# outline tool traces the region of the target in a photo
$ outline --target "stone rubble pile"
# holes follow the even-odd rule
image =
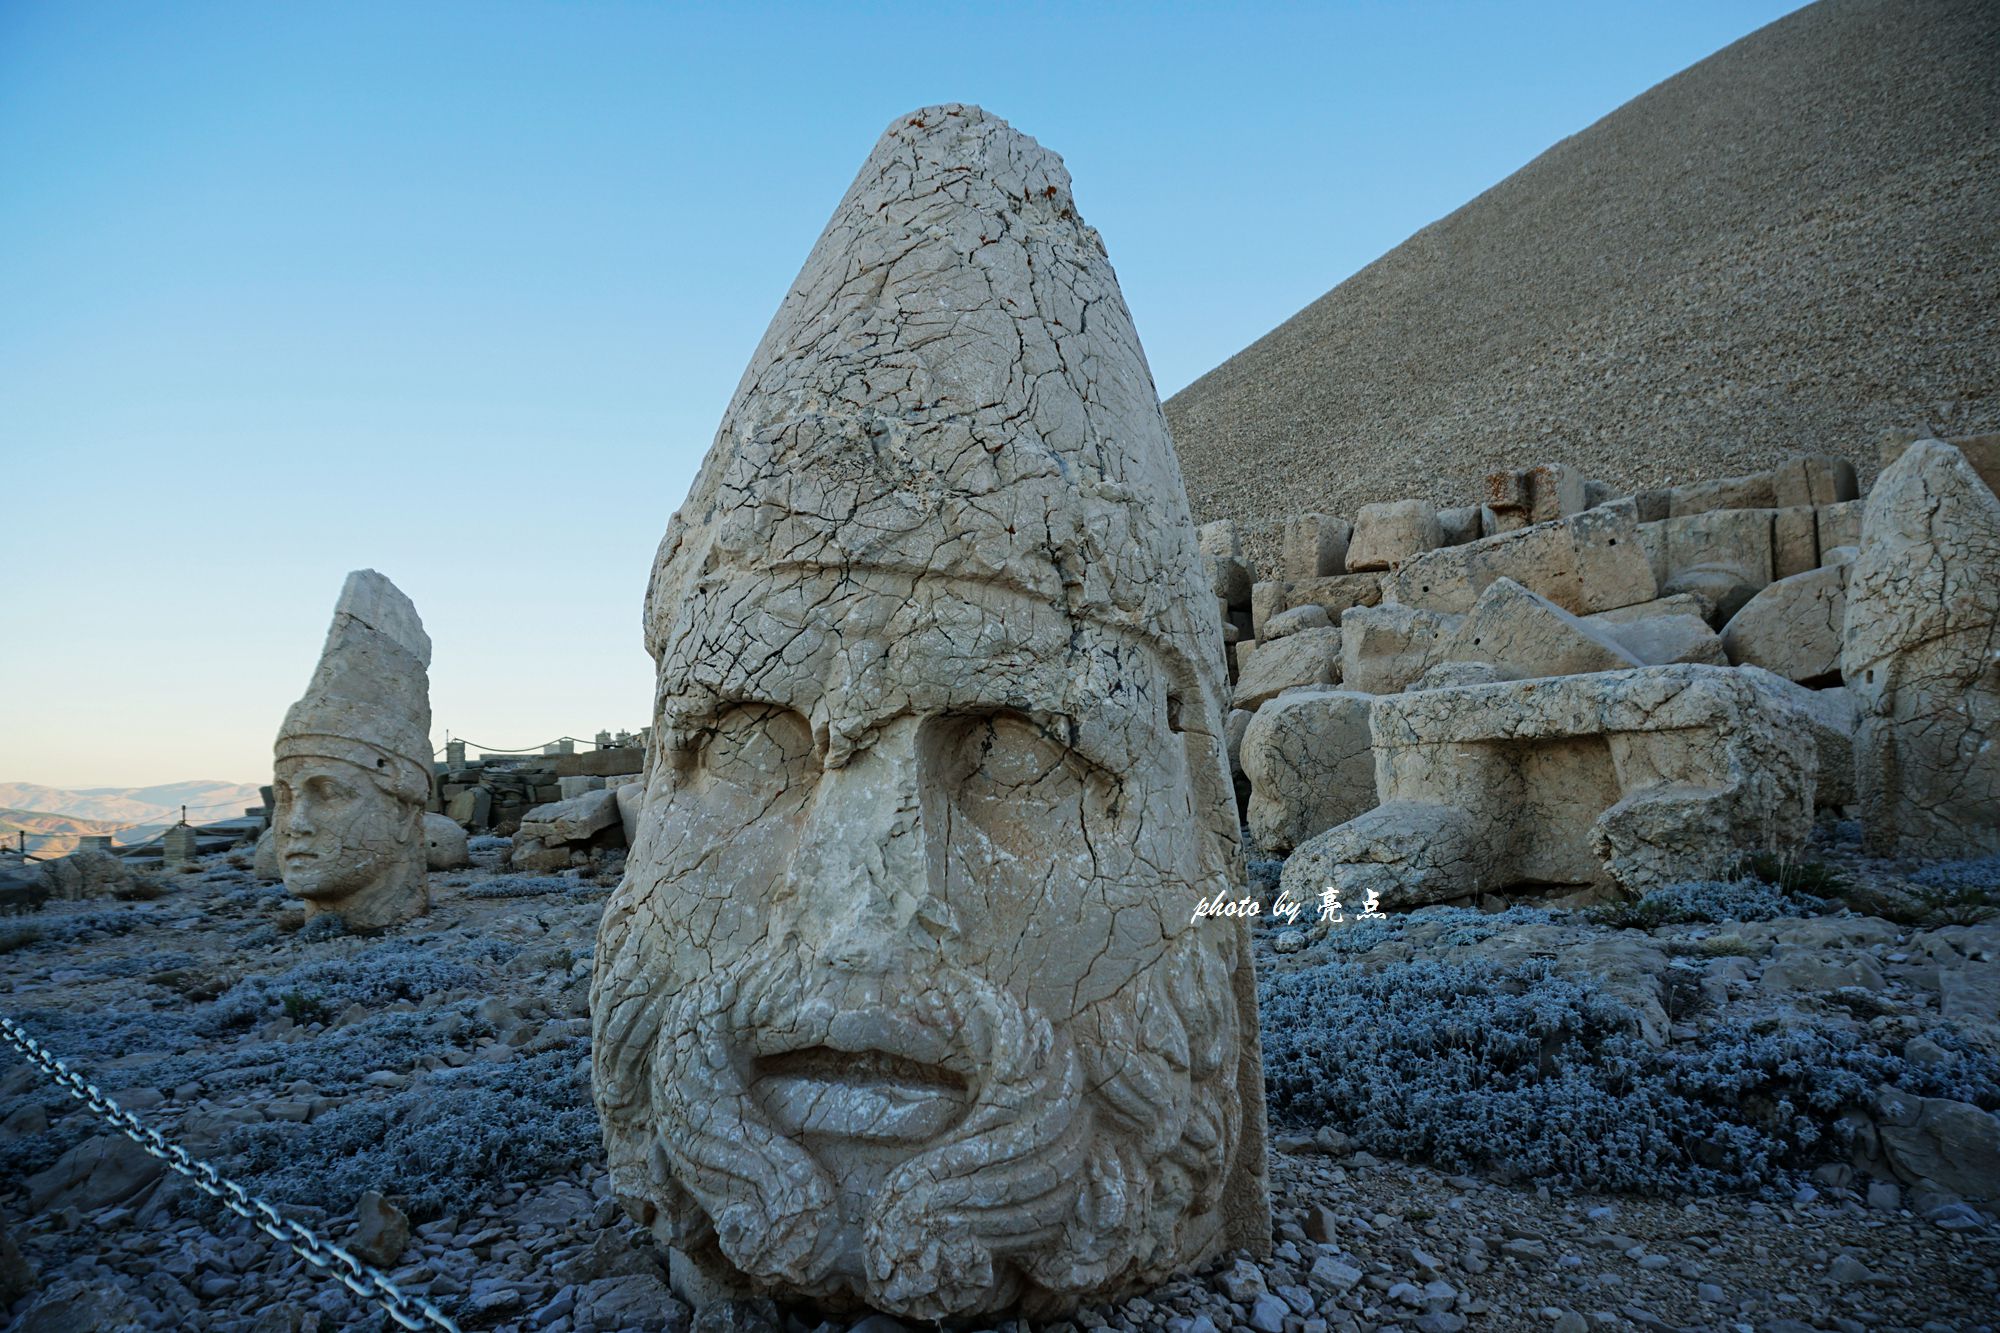
[[[1281,568],[1259,575],[1228,520],[1200,529],[1232,675],[1229,758],[1251,839],[1265,855],[1295,853],[1286,884],[1316,896],[1328,886],[1400,907],[1530,892],[1583,900],[1716,873],[1745,852],[1796,852],[1818,808],[1859,814],[1875,850],[1967,857],[2000,847],[2000,500],[2000,436],[1885,446],[1881,479],[1865,499],[1847,460],[1800,456],[1766,472],[1623,496],[1561,464],[1490,474],[1480,503],[1442,511],[1419,499],[1363,505],[1352,518],[1306,513],[1284,523]]]

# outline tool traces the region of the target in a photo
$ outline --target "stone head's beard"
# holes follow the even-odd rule
[[[1222,1226],[1216,1209],[1240,1136],[1241,1108],[1233,1087],[1239,1050],[1230,948],[1191,930],[1117,995],[1089,1007],[1065,1030],[991,983],[955,967],[935,965],[891,978],[895,1023],[914,1047],[936,1046],[939,1064],[965,1077],[969,1104],[957,1123],[892,1169],[872,1196],[858,1231],[862,1276],[839,1264],[850,1225],[836,1216],[839,1189],[822,1164],[770,1120],[739,1072],[760,1051],[827,1044],[842,1016],[845,977],[803,961],[804,949],[767,940],[723,970],[666,993],[655,968],[666,946],[643,928],[628,899],[607,913],[593,998],[595,1085],[616,1187],[653,1203],[666,1217],[665,1239],[701,1263],[723,1259],[757,1288],[865,1303],[907,1317],[934,1319],[1017,1304],[1030,1317],[1067,1310],[1088,1299],[1160,1280]]]

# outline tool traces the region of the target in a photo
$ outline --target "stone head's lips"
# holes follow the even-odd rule
[[[849,1052],[818,1046],[754,1060],[749,1087],[772,1121],[793,1134],[811,1134],[889,1142],[924,1143],[944,1133],[963,1115],[970,1102],[965,1078],[942,1066],[918,1062],[883,1051]]]

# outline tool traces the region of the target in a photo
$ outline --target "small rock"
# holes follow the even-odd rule
[[[1419,1333],[1460,1333],[1466,1326],[1467,1321],[1460,1315],[1446,1311],[1432,1311],[1418,1316],[1413,1322]]]
[[[356,1207],[359,1231],[349,1248],[360,1258],[378,1267],[393,1267],[401,1257],[410,1240],[410,1225],[406,1215],[377,1192],[372,1190],[362,1192]]]
[[[1859,1260],[1845,1253],[1835,1256],[1829,1266],[1829,1275],[1834,1281],[1843,1285],[1876,1283],[1883,1280]]]
[[[1324,1204],[1312,1204],[1303,1211],[1300,1225],[1308,1239],[1319,1244],[1334,1243],[1337,1231],[1337,1215]]]
[[[1268,1294],[1263,1272],[1253,1263],[1247,1260],[1239,1260],[1217,1277],[1216,1285],[1232,1302],[1249,1305],[1259,1296]]]
[[[1328,1256],[1322,1255],[1313,1263],[1308,1276],[1309,1281],[1339,1293],[1345,1293],[1361,1281],[1364,1275],[1361,1270]]]
[[[1286,1303],[1273,1295],[1267,1293],[1256,1296],[1252,1302],[1248,1320],[1249,1325],[1261,1333],[1284,1333],[1286,1316],[1291,1313]]]

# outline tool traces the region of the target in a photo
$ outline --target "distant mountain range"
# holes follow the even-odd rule
[[[199,780],[135,788],[60,789],[31,783],[0,783],[0,838],[10,845],[19,845],[18,833],[25,832],[28,853],[44,857],[65,855],[77,846],[79,836],[111,834],[116,845],[143,842],[180,819],[184,805],[189,822],[198,824],[240,817],[245,809],[262,804],[261,794],[257,785]]]

